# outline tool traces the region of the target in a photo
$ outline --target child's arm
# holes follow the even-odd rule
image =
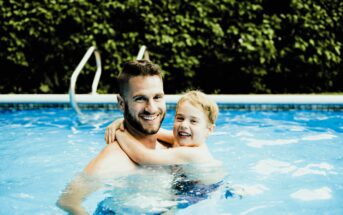
[[[119,118],[106,127],[105,138],[106,143],[108,144],[115,141],[117,139],[115,138],[116,130],[118,130],[119,129],[123,131],[124,130],[123,119],[124,118]],[[173,145],[174,141],[173,133],[172,131],[161,128],[160,128],[157,134],[158,139],[170,145]]]
[[[173,145],[174,141],[173,131],[168,130],[161,128],[160,128],[157,134],[157,138],[162,141],[171,145]]]
[[[202,151],[197,148],[199,147],[181,147],[166,149],[156,150],[147,148],[138,141],[127,132],[123,132],[119,130],[116,133],[116,138],[121,147],[132,160],[139,164],[159,164],[163,165],[174,164],[181,164],[193,162],[201,162],[203,158]]]
[[[116,130],[121,129],[123,129],[123,118],[119,118],[106,127],[105,138],[106,143],[108,144],[116,141],[115,136]]]

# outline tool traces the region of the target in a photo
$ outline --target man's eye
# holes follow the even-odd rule
[[[146,100],[142,97],[139,97],[135,99],[135,101],[140,102],[142,102]]]

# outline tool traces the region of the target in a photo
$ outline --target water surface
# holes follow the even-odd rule
[[[101,189],[87,198],[83,205],[91,214],[95,211],[99,203],[109,197],[114,197],[120,194],[127,195],[124,199],[132,199],[131,205],[141,205],[143,210],[150,210],[156,202],[167,208],[179,203],[179,208],[174,209],[174,213],[179,214],[214,214],[343,214],[343,113],[338,111],[255,111],[221,110],[215,132],[208,139],[209,148],[216,158],[223,162],[225,177],[220,187],[206,194],[206,198],[185,207],[166,193],[157,188],[165,186],[167,192],[170,180],[167,169],[163,175],[159,170],[154,170],[140,176],[131,176],[122,180],[125,185],[119,187],[118,183],[107,189]],[[50,109],[0,111],[0,199],[2,203],[0,214],[66,214],[54,205],[66,185],[104,147],[104,128],[113,120],[121,116],[120,111],[85,111],[85,117],[81,120],[72,110],[48,108]],[[163,124],[163,128],[172,128],[174,111],[169,111]],[[162,177],[156,181],[163,183],[152,187],[147,185],[158,175]],[[147,182],[135,187],[139,178]],[[120,199],[112,198],[118,204],[124,204]],[[143,199],[150,200],[149,204],[141,204]]]

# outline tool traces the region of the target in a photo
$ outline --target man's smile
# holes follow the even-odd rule
[[[147,121],[154,121],[160,114],[151,115],[141,114],[140,117]]]

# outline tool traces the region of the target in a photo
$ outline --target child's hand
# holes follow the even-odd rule
[[[123,118],[121,118],[116,120],[108,126],[106,127],[105,138],[106,144],[112,143],[112,142],[116,141],[116,131],[120,129],[120,130],[124,131],[124,127]]]

